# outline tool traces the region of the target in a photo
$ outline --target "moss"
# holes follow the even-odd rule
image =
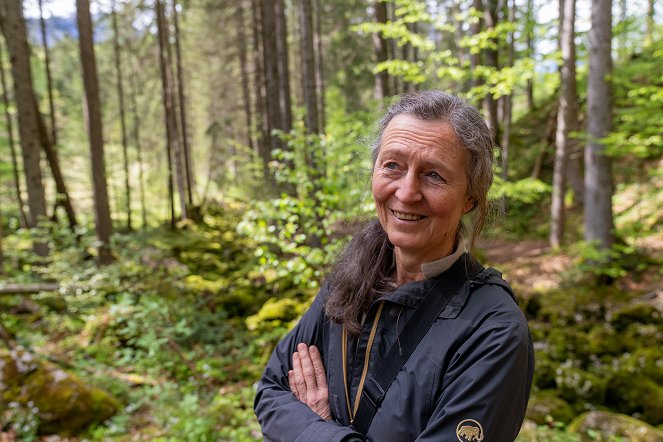
[[[610,321],[611,325],[618,331],[625,331],[631,324],[635,323],[644,324],[663,325],[663,319],[660,312],[653,305],[642,303],[636,303],[627,305],[614,312],[611,316]]]
[[[16,402],[22,405],[32,404],[30,408],[37,409],[37,416],[40,422],[39,431],[45,433],[57,433],[61,435],[72,435],[93,423],[101,422],[115,414],[120,407],[119,403],[107,393],[97,388],[88,386],[74,375],[64,371],[52,364],[35,360],[30,354],[21,351],[11,352],[2,351],[0,358],[3,362],[2,381],[7,388],[3,389],[3,401]]]
[[[623,353],[627,348],[628,343],[611,328],[609,328],[603,325],[595,325],[590,331],[587,336],[587,350],[589,354],[599,355],[617,355]]]
[[[623,413],[632,414],[636,413],[642,417],[642,419],[651,424],[655,425],[663,422],[663,389],[659,384],[648,378],[635,373],[625,371],[621,371],[614,374],[610,379],[607,385],[606,396],[606,405]]]
[[[573,410],[569,404],[564,400],[558,397],[555,391],[551,390],[544,390],[532,394],[529,400],[526,415],[527,418],[540,425],[545,424],[549,424],[556,422],[569,423],[575,415]]]
[[[578,408],[582,407],[585,403],[596,404],[600,404],[604,401],[606,389],[606,379],[601,378],[589,372],[579,368],[570,361],[561,364],[557,369],[555,380],[559,394],[564,399]]]
[[[647,423],[626,415],[602,411],[595,411],[579,415],[569,426],[569,430],[580,435],[582,441],[613,440],[616,438],[625,438],[631,442],[663,442],[663,433]]]

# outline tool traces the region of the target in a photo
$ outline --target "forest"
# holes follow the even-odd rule
[[[475,255],[486,265],[498,268],[512,285],[531,328],[537,365],[526,417],[518,441],[663,441],[663,26],[663,4],[654,0],[207,0],[1,0],[0,5],[0,365],[0,441],[262,441],[253,406],[256,384],[274,346],[310,305],[334,259],[364,222],[376,216],[371,191],[371,146],[376,121],[398,94],[423,89],[441,89],[461,96],[480,108],[499,148],[491,199],[493,209]]]

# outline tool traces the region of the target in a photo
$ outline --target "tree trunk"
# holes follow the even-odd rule
[[[553,180],[551,211],[550,245],[553,249],[557,249],[563,244],[565,215],[565,202],[567,167],[569,154],[571,150],[572,141],[569,134],[576,130],[577,114],[576,72],[575,67],[576,60],[575,51],[575,0],[565,0],[563,14],[560,10],[562,18],[560,41],[563,65],[561,71],[559,107],[557,115],[556,146]]]
[[[653,40],[653,36],[655,21],[654,17],[655,11],[654,4],[654,0],[648,0],[647,5],[646,26],[645,31],[644,46],[648,47],[652,44]]]
[[[535,54],[534,31],[536,22],[534,16],[534,0],[527,0],[527,14],[525,34],[526,34],[527,56],[528,57],[533,59]],[[536,72],[533,70],[531,77],[527,79],[526,85],[527,107],[529,113],[535,109],[534,94],[534,76]]]
[[[35,104],[35,97],[32,80],[32,75],[29,57],[30,53],[25,22],[22,13],[22,5],[20,0],[5,0],[0,3],[0,26],[5,37],[12,67],[15,101],[17,108],[19,129],[23,163],[26,180],[30,217],[28,221],[28,227],[35,227],[40,218],[46,216],[46,203],[40,163],[39,114]],[[35,243],[34,247],[36,255],[43,256],[48,255],[48,247],[46,243]]]
[[[251,99],[249,84],[249,76],[247,58],[247,45],[245,31],[244,4],[243,0],[237,1],[235,13],[236,15],[237,43],[240,66],[241,82],[242,90],[243,104],[246,122],[246,136],[247,144],[252,152],[255,150],[252,134],[253,122],[252,122]]]
[[[52,175],[56,185],[57,197],[55,207],[62,206],[65,210],[69,223],[70,229],[74,232],[77,225],[75,213],[64,179],[60,166],[56,148],[49,136],[48,130],[42,116],[38,112],[38,125],[41,144],[44,151],[51,170]],[[34,102],[35,109],[38,108],[35,97]]]
[[[178,92],[179,112],[179,123],[181,127],[181,139],[182,155],[184,162],[184,174],[186,186],[187,202],[189,206],[194,206],[193,195],[195,187],[195,175],[193,172],[193,167],[191,151],[191,147],[189,142],[188,127],[186,108],[186,100],[180,38],[178,13],[177,8],[177,0],[173,0],[172,5],[173,20],[175,36],[175,48]]]
[[[275,23],[277,50],[276,55],[278,78],[280,112],[281,116],[279,128],[288,134],[292,128],[291,96],[290,92],[287,35],[287,26],[285,10],[285,4],[283,0],[274,0],[275,14]]]
[[[271,149],[270,138],[267,114],[264,59],[262,55],[264,51],[262,40],[262,13],[261,0],[252,0],[252,4],[254,49],[254,56],[255,104],[257,124],[260,135],[257,145],[258,153],[262,161],[263,171],[263,175],[265,182],[269,181],[270,174],[268,165],[271,158]]]
[[[129,231],[132,230],[131,203],[131,191],[129,171],[128,148],[128,140],[125,115],[122,64],[121,54],[119,40],[119,30],[117,17],[117,13],[115,9],[115,0],[111,1],[111,8],[113,35],[113,42],[115,61],[116,84],[117,90],[121,132],[121,137],[123,152],[123,158],[124,174],[127,224],[126,226]]]
[[[277,58],[277,48],[275,10],[274,0],[262,0],[262,30],[263,62],[265,85],[265,99],[268,134],[269,158],[271,160],[271,150],[277,147],[281,146],[280,140],[272,134],[272,130],[281,127],[280,107],[281,99],[279,85],[279,76]],[[269,182],[273,182],[272,174],[268,173],[266,177]]]
[[[315,65],[316,69],[316,91],[318,99],[319,128],[321,133],[325,133],[326,123],[325,85],[322,34],[322,21],[321,19],[323,4],[321,0],[316,0],[315,5],[315,37],[316,59]]]
[[[24,203],[21,191],[19,172],[13,129],[13,122],[9,107],[9,103],[8,90],[6,82],[5,71],[1,43],[0,45],[0,77],[2,89],[4,110],[5,110],[5,116],[12,166],[13,177],[19,216],[19,224],[22,228],[26,228],[28,225],[28,220],[25,211]]]
[[[494,139],[499,139],[499,122],[497,101],[490,92],[484,98],[488,116],[487,120]],[[486,10],[484,15],[487,31],[494,30],[498,22],[498,14],[499,4],[498,0],[488,0]],[[499,68],[498,52],[497,48],[486,48],[485,53],[486,66],[494,68],[497,72]],[[492,37],[493,44],[497,45],[497,39]]]
[[[308,133],[319,134],[319,121],[317,111],[318,106],[316,88],[315,63],[315,53],[313,43],[312,13],[311,0],[300,0],[300,34],[302,65],[302,72],[303,94],[306,111],[306,117],[305,122]]]
[[[136,98],[138,94],[136,83],[137,71],[133,63],[130,63],[131,73],[129,80],[131,91],[130,99],[131,105],[131,110],[133,117],[133,129],[132,133],[137,155],[137,160],[139,168],[139,187],[141,206],[141,212],[142,228],[145,229],[147,225],[147,216],[145,199],[144,180],[144,165],[142,157],[142,145],[140,139],[140,129],[141,121],[139,116],[137,102]],[[172,194],[170,200],[172,206]],[[131,54],[132,52],[130,48],[129,53]]]
[[[95,216],[97,238],[100,244],[98,251],[98,263],[104,265],[113,261],[110,246],[110,238],[112,227],[108,199],[104,159],[104,152],[101,111],[99,95],[96,62],[93,44],[93,30],[89,7],[89,0],[76,0],[77,18],[81,61],[84,84],[87,113],[94,196]]]
[[[375,74],[375,97],[377,100],[381,100],[391,95],[390,84],[390,80],[387,71],[382,71]],[[388,48],[386,39],[379,33],[374,33],[373,38],[374,50],[377,64],[388,61]],[[377,0],[375,0],[374,6],[375,14],[375,22],[385,24],[387,23],[387,3]]]
[[[158,32],[161,78],[162,76],[162,85],[164,112],[167,140],[167,149],[169,156],[170,171],[174,165],[175,169],[174,180],[177,186],[180,204],[180,217],[183,221],[188,218],[187,213],[186,195],[184,171],[182,165],[182,156],[175,103],[174,79],[173,75],[168,32],[164,8],[161,0],[156,0],[155,4]],[[171,223],[174,218],[175,217],[171,217]],[[172,209],[170,214],[173,215]]]
[[[51,138],[53,145],[57,145],[57,132],[53,92],[52,79],[50,65],[50,60],[45,21],[43,15],[43,0],[38,0],[40,19],[40,27],[43,49],[44,47],[44,59],[48,93],[50,114],[51,130]]]
[[[472,87],[477,87],[483,84],[483,80],[474,74],[477,72],[477,67],[482,65],[482,52],[480,51],[475,53],[471,52],[470,55],[470,63],[472,79]],[[471,31],[472,35],[477,35],[483,31],[483,20],[481,17],[484,12],[483,4],[482,0],[473,0],[473,7],[480,17],[471,24]]]
[[[510,93],[502,97],[503,103],[503,128],[501,141],[502,153],[502,177],[506,182],[508,179],[509,158],[510,142],[510,135],[512,119],[512,104],[513,90]],[[514,39],[514,33],[510,32],[508,36],[507,49],[507,66],[512,67],[514,63],[515,56]],[[510,7],[507,0],[505,4],[508,14],[508,18],[509,22],[515,22],[515,14],[516,8],[515,1],[512,0]]]
[[[585,149],[585,164],[586,168],[585,181],[584,215],[585,219],[585,241],[596,241],[601,249],[609,249],[613,243],[613,219],[612,204],[613,186],[610,159],[604,154],[605,146],[599,141],[611,131],[612,102],[610,76],[612,71],[611,48],[612,29],[611,24],[611,14],[612,0],[592,0],[591,17],[591,28],[589,32],[589,66],[587,100],[587,113],[589,141]]]

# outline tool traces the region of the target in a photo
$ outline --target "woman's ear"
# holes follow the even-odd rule
[[[463,210],[463,214],[469,213],[470,212],[474,209],[476,204],[475,203],[473,198],[469,196],[468,196],[465,202],[464,208]]]

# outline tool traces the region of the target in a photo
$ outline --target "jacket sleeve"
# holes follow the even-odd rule
[[[273,352],[259,382],[254,403],[254,409],[266,441],[302,442],[307,441],[318,441],[341,442],[360,440],[352,438],[358,435],[351,429],[340,425],[334,421],[326,421],[293,395],[289,387],[287,372],[291,367],[291,359],[297,345],[302,342],[317,346],[324,359],[325,351],[323,335],[324,321],[324,300],[327,291],[323,288],[318,295],[309,309],[303,316],[297,326],[281,340]]]
[[[534,367],[534,353],[531,338],[526,324],[516,321],[502,321],[482,325],[460,346],[443,375],[442,390],[435,403],[435,407],[425,429],[416,441],[470,441],[511,442],[515,440],[523,421],[530,391]]]

